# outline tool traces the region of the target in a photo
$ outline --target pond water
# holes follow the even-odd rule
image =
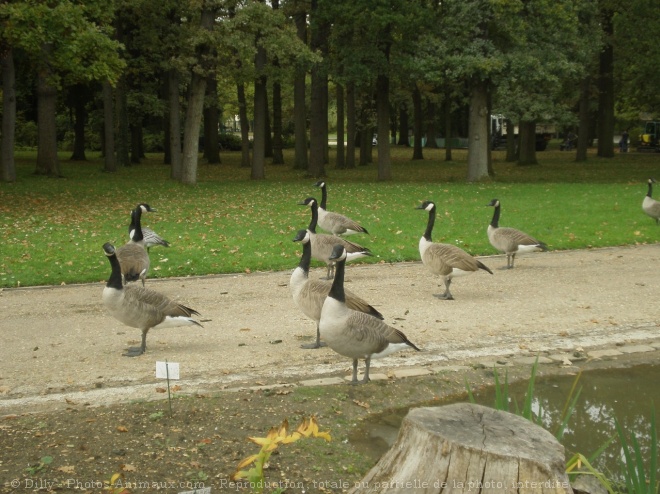
[[[619,421],[625,433],[636,436],[647,462],[650,455],[650,421],[652,405],[660,406],[660,366],[643,365],[628,368],[595,370],[582,373],[578,383],[582,388],[575,410],[569,421],[561,442],[565,446],[567,460],[577,451],[588,458],[615,434],[615,419]],[[349,439],[356,449],[372,458],[375,462],[395,442],[401,422],[410,408],[403,408],[376,415],[354,430]],[[558,425],[571,388],[576,376],[549,376],[536,378],[533,408],[536,414],[542,407],[544,427],[553,433]],[[620,478],[621,449],[617,438],[592,464],[612,479]],[[527,380],[509,385],[509,395],[522,409],[528,384]],[[474,394],[477,403],[487,406],[493,406],[495,402],[495,388],[489,388]],[[435,401],[432,406],[453,403],[466,399],[454,399],[439,404]],[[504,370],[499,368],[500,381],[504,381]],[[515,405],[512,401],[510,410],[515,411]],[[660,413],[656,412],[656,420],[660,420]]]

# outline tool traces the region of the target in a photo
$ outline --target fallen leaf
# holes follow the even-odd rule
[[[73,466],[64,466],[57,468],[58,469],[56,470],[64,473],[71,474],[75,473],[75,467]]]
[[[132,466],[134,465],[126,464],[122,464],[121,463],[120,468],[122,471],[128,471],[132,472],[136,471],[136,467]]]
[[[211,444],[212,442],[212,440],[207,438],[200,440],[199,443],[206,444]]]
[[[128,432],[128,430],[125,426],[121,425],[123,426],[117,426],[117,428],[116,428],[118,432]]]
[[[166,388],[157,387],[156,389],[155,389],[157,393],[163,393],[167,392]]]
[[[280,390],[276,391],[276,394],[279,395],[287,395],[292,393],[292,390],[288,390],[288,389],[286,390]]]
[[[180,391],[182,389],[180,385],[175,385],[171,387],[171,389],[173,392]]]
[[[370,408],[370,405],[368,403],[359,401],[360,400],[353,400],[354,403],[359,406],[363,408],[368,409]]]

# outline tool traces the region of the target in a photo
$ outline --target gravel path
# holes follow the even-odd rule
[[[179,362],[182,382],[188,390],[288,382],[348,373],[351,362],[328,349],[302,350],[299,345],[312,340],[316,326],[295,307],[288,290],[289,271],[147,281],[148,286],[201,311],[203,327],[176,328],[149,332],[147,354],[134,359],[121,356],[126,347],[138,343],[140,331],[122,325],[106,313],[101,300],[103,283],[49,288],[4,289],[0,294],[2,344],[0,348],[0,415],[19,409],[63,404],[69,395],[99,403],[140,397],[154,390],[156,361]],[[374,374],[400,367],[472,361],[488,356],[527,355],[542,350],[567,349],[636,342],[657,338],[660,330],[660,276],[655,272],[660,260],[660,244],[629,247],[541,253],[519,257],[513,270],[499,269],[507,263],[502,256],[481,258],[495,273],[480,272],[454,281],[451,288],[456,301],[442,301],[431,295],[443,291],[420,263],[347,266],[347,286],[381,310],[388,323],[402,330],[424,352],[402,352],[373,363]],[[311,277],[324,277],[325,267],[314,268]]]

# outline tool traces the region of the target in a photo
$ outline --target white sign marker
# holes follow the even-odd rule
[[[179,374],[179,363],[156,361],[156,378],[165,379],[176,380],[180,379]]]

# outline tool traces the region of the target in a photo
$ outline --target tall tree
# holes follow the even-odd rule
[[[3,93],[2,116],[2,136],[0,161],[1,177],[3,182],[16,182],[16,172],[14,156],[14,142],[16,119],[16,103],[15,70],[13,52],[12,48],[3,43],[0,46],[0,68],[2,71],[2,89]]]
[[[39,146],[35,173],[56,177],[60,175],[59,163],[57,155],[57,139],[55,114],[58,93],[65,79],[68,83],[110,80],[115,81],[123,66],[118,54],[119,45],[112,40],[108,22],[113,10],[112,6],[91,1],[83,5],[66,0],[61,0],[53,5],[39,2],[16,2],[0,4],[1,35],[6,45],[13,48],[20,48],[38,76],[37,90],[39,110],[38,141]]]
[[[191,69],[192,74],[190,84],[188,101],[185,118],[184,129],[181,182],[190,185],[197,184],[197,171],[199,155],[199,142],[200,128],[206,90],[207,76],[213,64],[209,33],[213,28],[215,15],[211,1],[204,1],[202,7],[199,20],[200,31],[196,33],[195,42],[197,49],[198,57]]]

